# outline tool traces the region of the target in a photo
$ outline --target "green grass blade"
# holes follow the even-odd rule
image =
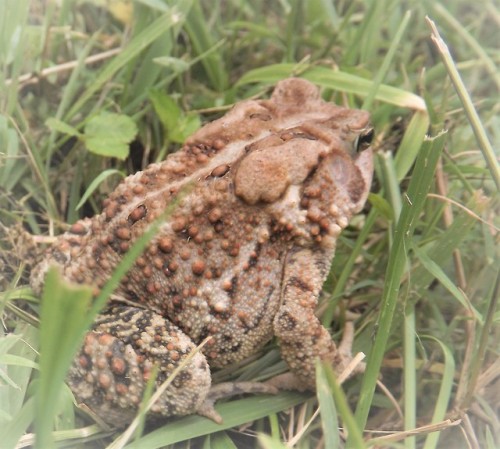
[[[78,286],[66,283],[55,268],[50,268],[47,274],[41,305],[40,318],[40,384],[37,390],[35,419],[36,439],[35,447],[41,449],[53,447],[52,426],[56,411],[61,389],[66,375],[67,370],[87,327],[87,320],[83,319],[88,313],[92,299],[92,291],[90,286]]]
[[[375,77],[373,83],[373,88],[369,94],[365,99],[363,103],[362,109],[370,110],[379,87],[383,80],[386,76],[390,66],[393,61],[396,51],[398,48],[402,39],[411,17],[411,11],[407,11],[404,16],[393,39],[391,39],[391,44]]]
[[[477,350],[474,355],[474,361],[468,381],[468,390],[461,406],[468,409],[470,407],[477,389],[477,381],[482,370],[485,356],[488,346],[488,341],[490,338],[495,316],[498,310],[498,304],[500,301],[500,270],[497,265],[496,278],[488,293],[487,308],[485,312],[485,317],[484,324],[481,330]]]
[[[291,76],[300,76],[312,82],[324,87],[347,92],[362,96],[368,96],[372,92],[374,83],[370,80],[348,73],[340,71],[335,71],[324,67],[310,66],[303,64],[274,64],[249,71],[238,80],[236,86],[259,82],[262,83],[274,84],[281,79]],[[376,92],[375,99],[391,104],[405,108],[409,108],[421,111],[425,111],[426,107],[422,98],[412,93],[385,84],[381,84]]]
[[[7,425],[2,426],[1,441],[1,447],[4,447],[8,449],[15,448],[23,435],[32,424],[35,416],[35,398],[29,398],[18,412],[13,415]]]
[[[182,441],[235,427],[240,425],[292,407],[306,400],[306,395],[286,392],[272,397],[260,395],[216,405],[216,409],[223,419],[223,424],[217,424],[205,418],[193,415],[176,420],[168,425],[154,431],[127,445],[124,449],[156,449]]]
[[[265,434],[259,434],[258,436],[258,440],[262,449],[288,449],[289,447],[280,442],[280,441]]]
[[[428,18],[427,20],[432,30],[432,38],[442,58],[444,64],[462,104],[466,115],[472,128],[478,144],[482,152],[492,176],[498,190],[500,190],[500,165],[477,112],[469,95],[446,44],[439,34],[438,30],[433,21]]]
[[[359,402],[355,414],[358,426],[364,428],[368,415],[373,396],[378,375],[389,336],[393,317],[397,301],[401,281],[406,264],[406,253],[408,246],[408,242],[416,225],[417,219],[424,205],[427,193],[433,181],[434,171],[445,141],[446,133],[443,132],[434,138],[430,138],[425,141],[417,159],[413,177],[410,182],[407,195],[394,234],[394,242],[390,252],[382,300],[382,304],[375,339],[374,345],[368,356],[367,363],[367,368],[363,378]],[[354,440],[349,437],[346,447],[352,449],[356,447]]]
[[[190,37],[192,43],[197,54],[207,53],[201,62],[210,80],[212,85],[217,91],[221,92],[227,88],[228,82],[227,72],[224,68],[222,59],[220,53],[211,52],[210,49],[218,44],[214,42],[212,36],[213,34],[210,29],[201,7],[199,1],[195,1],[186,21],[185,25]]]
[[[123,178],[123,173],[116,169],[108,169],[100,173],[91,183],[87,189],[82,196],[75,209],[79,210],[83,205],[97,189],[101,183],[110,177],[114,175],[118,175]]]
[[[368,237],[375,223],[378,216],[378,212],[374,207],[367,217],[364,225],[356,240],[354,247],[351,250],[348,258],[344,265],[340,275],[335,284],[334,290],[330,296],[333,298],[339,297],[344,291],[356,261],[363,249],[363,245]],[[329,301],[329,304],[323,315],[321,320],[324,326],[328,327],[331,325],[334,315],[336,305],[335,301]]]
[[[429,125],[430,124],[429,117],[426,111],[417,111],[413,116],[409,123],[398,149],[395,159],[397,178],[400,181],[407,175],[413,165],[418,154],[423,140],[428,131]]]
[[[481,315],[464,293],[455,284],[446,274],[442,268],[429,257],[423,250],[419,249],[416,245],[412,245],[412,249],[424,267],[432,274],[433,278],[437,279],[451,294],[460,304],[465,310],[470,310],[479,323],[483,322]]]
[[[173,9],[161,16],[148,27],[132,39],[125,49],[110,62],[106,66],[100,73],[90,87],[83,93],[79,99],[67,113],[65,116],[65,121],[69,121],[95,93],[117,73],[121,69],[138,55],[147,47],[169,29],[182,23],[186,16],[186,14],[192,1],[187,0],[184,3],[185,10],[181,11],[177,9]]]
[[[327,375],[323,366],[321,363],[316,363],[316,393],[320,409],[320,413],[325,445],[326,448],[336,449],[340,447],[340,438],[338,426],[338,418],[335,403],[331,394],[331,390],[329,386]]]
[[[323,364],[323,369],[334,398],[336,407],[349,436],[348,442],[350,441],[356,449],[366,449],[366,445],[363,439],[362,431],[362,427],[359,426],[351,410],[344,392],[336,380],[334,372],[331,366],[327,364]],[[332,425],[336,425],[334,421]]]
[[[431,8],[452,28],[453,32],[457,33],[461,41],[467,44],[477,55],[479,59],[485,66],[489,74],[496,83],[498,89],[500,89],[500,74],[497,66],[488,54],[487,52],[470,33],[461,21],[457,20],[441,2],[431,2]]]
[[[415,311],[413,305],[407,304],[405,312],[403,333],[404,337],[404,430],[410,430],[417,427],[417,395],[416,362],[416,348],[415,341],[416,337],[415,320]],[[414,435],[405,439],[405,449],[414,449],[416,441]]]
[[[431,336],[425,336],[424,338],[438,343],[444,355],[444,369],[439,392],[435,405],[433,416],[430,424],[438,423],[444,419],[449,405],[454,382],[455,364],[452,352],[449,348],[436,338]],[[427,436],[423,449],[436,449],[440,434],[439,432],[433,432]]]
[[[443,266],[450,257],[455,249],[459,247],[464,240],[469,236],[472,229],[477,222],[476,218],[468,214],[463,213],[456,216],[451,226],[449,227],[441,234],[440,239],[430,244],[430,248],[422,248],[421,251],[426,251],[430,259],[439,267]],[[412,284],[422,291],[425,291],[434,278],[434,274],[422,265],[415,265],[411,274]],[[480,213],[485,211],[491,203],[487,198],[480,194],[473,196],[467,205],[473,212]]]

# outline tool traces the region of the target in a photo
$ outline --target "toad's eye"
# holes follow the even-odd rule
[[[356,139],[354,143],[354,147],[356,151],[358,153],[368,148],[371,143],[374,136],[374,132],[373,128],[367,128],[360,133]]]

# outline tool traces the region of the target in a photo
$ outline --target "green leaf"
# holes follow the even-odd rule
[[[178,127],[176,131],[173,136],[173,139],[175,142],[182,143],[191,135],[200,128],[201,124],[200,119],[198,115],[185,115],[179,120]]]
[[[154,108],[164,127],[170,141],[178,143],[182,143],[201,126],[201,123],[198,115],[185,115],[174,100],[162,91],[152,90],[149,96]]]
[[[72,136],[76,136],[80,137],[82,136],[78,131],[78,130],[64,122],[53,117],[49,117],[45,123],[51,130],[61,132],[59,133],[66,134]]]
[[[123,177],[123,173],[118,170],[114,169],[108,169],[99,174],[91,183],[82,196],[79,202],[76,207],[76,210],[79,210],[87,200],[98,187],[104,180],[115,174],[117,174]]]
[[[91,118],[87,123],[84,130],[85,132],[84,141],[89,151],[99,155],[124,159],[128,156],[129,150],[129,143],[133,140],[137,133],[137,127],[134,121],[128,116],[121,114],[103,112],[98,115]]]
[[[388,201],[379,194],[374,193],[370,193],[368,199],[369,203],[387,220],[390,221],[394,220],[394,214],[392,209]]]
[[[149,97],[153,105],[155,111],[159,117],[163,125],[168,132],[172,131],[175,127],[182,113],[181,110],[177,104],[170,96],[163,92],[158,90],[152,90]]]
[[[154,62],[162,66],[170,68],[174,73],[180,74],[186,71],[190,68],[191,64],[190,64],[182,59],[169,56],[158,57],[153,59],[153,63]]]

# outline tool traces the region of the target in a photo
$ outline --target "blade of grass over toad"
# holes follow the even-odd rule
[[[338,418],[335,403],[332,396],[324,366],[318,361],[316,364],[316,393],[320,409],[320,414],[325,444],[326,448],[336,449],[340,447],[340,438],[338,426]]]
[[[428,17],[427,21],[432,30],[431,37],[441,55],[444,64],[457,93],[464,108],[464,111],[470,123],[479,146],[486,160],[487,165],[498,190],[500,190],[500,167],[491,144],[477,112],[470,97],[458,71],[455,65],[452,57],[446,44],[440,35],[435,23]]]
[[[373,83],[373,87],[371,91],[364,101],[361,109],[370,110],[379,87],[386,75],[393,60],[396,51],[399,45],[411,17],[411,11],[407,11],[393,39],[391,39],[391,44],[375,77]]]
[[[53,447],[52,425],[55,416],[61,388],[69,365],[76,351],[87,326],[81,316],[87,316],[92,297],[91,287],[66,284],[55,267],[51,268],[47,274],[41,305],[40,318],[40,384],[37,390],[35,400],[36,414],[35,412],[36,448],[41,449]]]
[[[345,427],[346,427],[349,437],[348,441],[351,441],[356,449],[367,449],[362,435],[362,427],[358,425],[348,403],[346,396],[342,388],[338,383],[331,365],[327,364],[323,364],[323,369],[334,398],[336,407]]]
[[[373,81],[341,71],[334,71],[328,68],[322,67],[313,67],[295,64],[276,64],[249,71],[236,82],[237,86],[251,83],[262,82],[273,84],[286,77],[299,75],[308,80],[319,85],[333,89],[347,92],[362,96],[368,96],[371,92],[373,88]],[[425,111],[426,107],[422,98],[410,92],[383,84],[381,84],[376,92],[375,99],[402,107],[413,109],[421,111]]]
[[[191,190],[192,186],[188,185],[182,189],[176,198],[167,206],[165,210],[147,229],[139,238],[137,238],[132,246],[119,263],[114,270],[112,275],[106,283],[93,303],[90,316],[86,324],[87,328],[91,325],[93,318],[104,305],[110,296],[115,290],[134,262],[141,254],[147,245],[154,237],[158,232],[159,227],[168,219],[184,196]]]
[[[349,256],[343,267],[339,277],[336,282],[330,298],[339,298],[345,292],[347,283],[351,274],[356,261],[363,249],[363,245],[370,233],[376,221],[379,216],[379,212],[376,207],[372,207],[359,234],[354,246],[349,253]],[[392,207],[391,211],[393,216],[399,216],[401,205],[400,196],[401,194],[395,174],[394,163],[392,157],[389,153],[385,154],[378,153],[377,157],[380,162],[381,172],[382,173],[381,180],[383,184],[384,190],[388,192],[388,196]],[[336,301],[329,301],[327,308],[322,317],[322,323],[328,327],[332,322],[337,305]]]
[[[434,138],[428,138],[424,143],[417,159],[413,177],[410,182],[405,202],[402,209],[400,217],[394,231],[394,242],[390,251],[385,283],[382,298],[382,304],[373,348],[368,355],[366,371],[363,378],[359,401],[355,415],[359,428],[364,428],[366,423],[386,345],[388,340],[399,291],[401,281],[406,265],[406,251],[419,215],[425,202],[427,193],[433,181],[434,171],[445,141],[446,133],[442,132]],[[352,449],[356,447],[356,442],[349,437],[346,447]]]
[[[67,113],[65,117],[65,121],[69,121],[94,94],[107,82],[111,79],[116,72],[122,68],[140,53],[156,39],[173,26],[177,26],[183,22],[194,0],[187,0],[182,3],[183,12],[176,8],[162,15],[147,28],[139,34],[133,38],[123,51],[112,60],[101,72],[89,88],[83,93],[79,99]]]
[[[37,448],[51,447],[52,437],[51,431],[53,418],[58,398],[58,393],[63,382],[68,368],[86,329],[90,328],[95,316],[103,306],[120,281],[134,262],[157,232],[159,227],[172,212],[182,197],[189,188],[185,188],[169,206],[161,216],[153,222],[146,232],[136,241],[116,268],[111,277],[92,304],[92,291],[90,287],[74,286],[67,286],[55,270],[50,270],[47,276],[42,301],[41,322],[51,324],[46,326],[41,325],[40,337],[41,343],[41,383],[37,399],[36,427],[37,431]]]
[[[138,440],[142,432],[142,428],[144,424],[145,415],[164,393],[167,388],[190,362],[193,358],[202,348],[209,341],[210,337],[207,337],[204,341],[193,350],[189,354],[180,365],[178,365],[165,381],[161,385],[153,394],[154,379],[156,379],[157,371],[152,374],[151,380],[148,380],[148,385],[149,395],[146,393],[140,406],[138,414],[123,433],[109,445],[108,445],[106,449],[122,449],[132,437],[135,433]],[[157,370],[159,366],[155,365],[155,370]]]
[[[332,298],[338,298],[342,296],[354,266],[356,260],[362,252],[364,242],[367,240],[379,214],[375,208],[372,208],[367,217],[364,225],[356,241],[354,246],[350,252],[349,257],[345,263],[331,295],[329,296]],[[323,314],[321,320],[324,326],[329,327],[333,320],[335,309],[337,305],[335,301],[329,301],[327,308]]]

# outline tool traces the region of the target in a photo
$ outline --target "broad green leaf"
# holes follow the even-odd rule
[[[155,110],[159,117],[167,133],[168,139],[170,141],[178,143],[182,143],[200,127],[201,123],[198,115],[185,115],[174,100],[169,96],[163,92],[154,89],[149,96]]]
[[[89,151],[99,155],[119,158],[124,159],[128,156],[129,148],[129,143],[133,140],[137,133],[137,127],[134,121],[129,117],[125,115],[105,112],[91,118],[86,124],[85,129],[84,141]]]
[[[163,92],[158,90],[152,90],[149,97],[153,105],[155,111],[159,117],[162,123],[166,130],[170,133],[175,127],[178,122],[182,112],[177,104],[170,96]]]

